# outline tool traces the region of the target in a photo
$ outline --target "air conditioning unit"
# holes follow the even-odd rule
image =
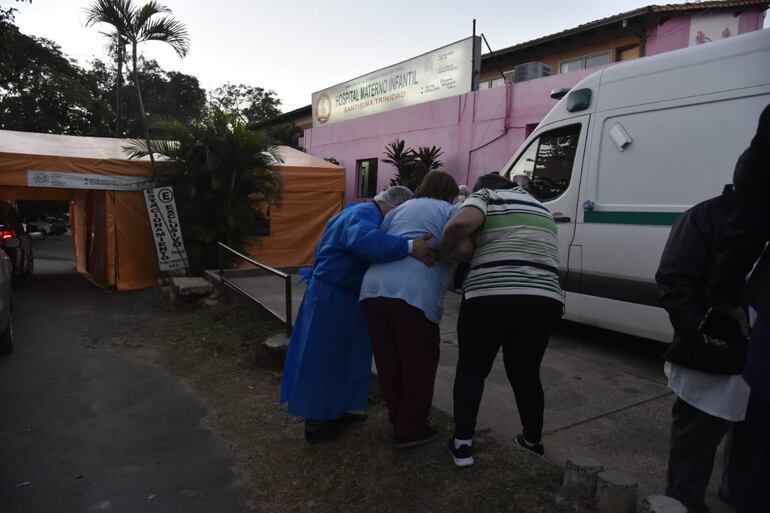
[[[513,82],[522,82],[534,79],[550,76],[552,73],[551,66],[538,62],[531,62],[527,63],[521,64],[514,68],[513,72],[506,73],[506,78],[511,78],[510,75],[513,75]]]

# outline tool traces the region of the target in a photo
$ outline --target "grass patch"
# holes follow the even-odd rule
[[[561,475],[560,469],[530,455],[512,450],[481,434],[474,442],[476,466],[461,471],[455,468],[444,444],[451,434],[451,418],[440,412],[434,411],[433,424],[445,431],[446,436],[430,445],[404,451],[394,450],[385,405],[380,403],[370,405],[368,422],[351,427],[336,443],[309,446],[303,439],[303,424],[278,403],[282,363],[279,358],[263,349],[260,342],[283,327],[258,308],[249,304],[233,303],[207,308],[173,307],[160,300],[146,305],[154,313],[136,335],[157,345],[161,364],[178,374],[202,400],[208,412],[205,422],[229,447],[237,462],[236,473],[245,501],[259,512],[516,512],[527,513],[576,511],[576,505],[557,501],[555,495]]]

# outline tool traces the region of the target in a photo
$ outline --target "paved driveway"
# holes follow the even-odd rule
[[[246,512],[232,486],[231,459],[216,439],[200,425],[204,412],[198,401],[172,376],[154,363],[154,354],[132,351],[130,357],[111,350],[103,341],[141,324],[142,316],[132,307],[157,289],[119,294],[100,290],[75,273],[70,256],[71,241],[67,238],[52,237],[35,243],[36,273],[15,296],[16,351],[0,360],[0,509],[3,513],[122,512]]]

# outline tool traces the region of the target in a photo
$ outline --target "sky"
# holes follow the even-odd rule
[[[170,48],[161,43],[148,43],[141,49],[147,58],[156,59],[163,68],[197,76],[203,88],[210,90],[227,82],[248,84],[274,90],[281,101],[284,112],[308,105],[314,92],[470,36],[473,18],[477,19],[477,33],[484,33],[493,49],[499,49],[653,3],[634,0],[595,0],[588,2],[577,0],[392,0],[369,2],[362,0],[159,0],[173,11],[173,16],[187,25],[192,51],[181,61]],[[99,32],[108,30],[106,26],[86,27],[84,10],[92,0],[32,0],[32,4],[0,0],[0,6],[17,8],[16,23],[23,33],[48,38],[59,44],[64,52],[85,66],[94,59],[106,59],[106,38]]]

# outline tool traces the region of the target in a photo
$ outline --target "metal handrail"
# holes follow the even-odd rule
[[[219,250],[219,272],[220,282],[248,297],[257,303],[266,310],[285,324],[287,338],[291,335],[293,326],[292,311],[292,293],[291,276],[288,274],[261,263],[243,254],[221,242],[217,242]],[[283,279],[285,284],[285,316],[283,317],[259,299],[232,281],[225,277],[224,254],[223,250],[228,252],[244,261]]]

